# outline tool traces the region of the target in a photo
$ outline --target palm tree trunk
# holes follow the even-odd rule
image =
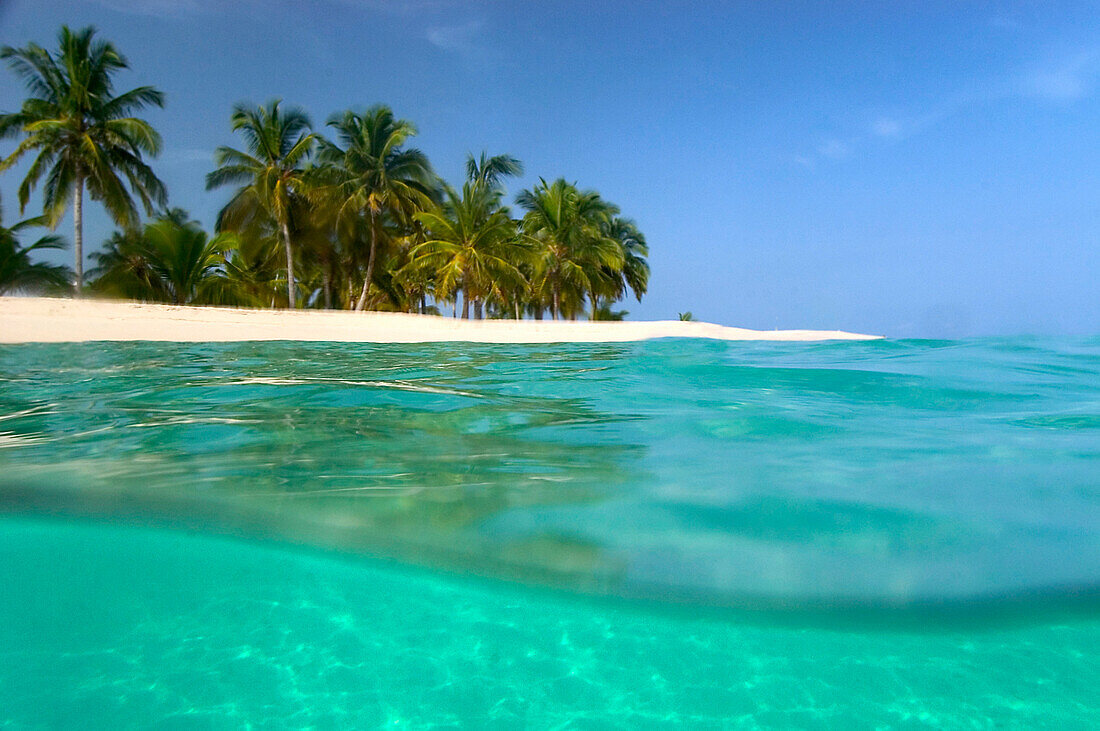
[[[556,281],[552,288],[552,319],[557,320],[559,319],[560,307],[560,286]]]
[[[363,286],[360,296],[356,304],[355,310],[360,311],[364,309],[366,302],[375,264],[376,246],[376,214],[372,211],[371,215],[370,236],[370,246],[367,269]]]
[[[78,172],[75,183],[73,205],[74,231],[74,270],[75,274],[74,289],[74,297],[82,297],[83,279],[83,219],[82,212],[84,181],[83,175]]]
[[[591,295],[591,313],[589,319],[591,322],[596,320],[598,305],[598,299],[594,292]]]
[[[332,284],[333,276],[331,259],[325,262],[323,269],[323,287],[324,305],[325,309],[333,309],[333,297]]]
[[[288,291],[288,304],[291,309],[296,308],[297,304],[296,293],[296,286],[293,267],[293,255],[289,227],[286,222],[282,222],[282,230],[286,256]]]
[[[466,291],[464,287],[462,294],[463,303],[462,314],[462,319],[468,320],[470,315],[470,299],[467,289]]]
[[[473,303],[474,315],[474,319],[479,320],[483,320],[483,301],[479,298],[475,298]]]

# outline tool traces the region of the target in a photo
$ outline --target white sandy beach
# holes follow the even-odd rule
[[[18,297],[0,297],[0,343],[144,340],[186,342],[287,340],[390,343],[407,342],[450,342],[454,341],[500,343],[619,342],[671,337],[685,337],[730,340],[809,341],[874,339],[878,336],[836,331],[800,330],[759,331],[698,322],[661,321],[591,322],[512,320],[469,321],[437,316],[379,312],[258,310],[215,307],[176,306],[113,301]]]

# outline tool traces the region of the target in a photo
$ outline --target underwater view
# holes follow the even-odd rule
[[[0,723],[17,726],[236,727],[276,719],[295,726],[635,727],[683,722],[725,727],[839,727],[1096,728],[1100,720],[1100,417],[1100,339],[1011,339],[829,343],[733,343],[689,339],[562,345],[271,343],[185,344],[130,342],[0,346],[0,699]]]

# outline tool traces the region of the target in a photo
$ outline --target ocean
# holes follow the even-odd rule
[[[605,344],[81,343],[0,347],[0,722],[18,726],[142,727],[344,726],[546,728],[693,725],[729,728],[837,727],[1096,728],[1100,720],[1100,339],[744,343],[681,339]]]

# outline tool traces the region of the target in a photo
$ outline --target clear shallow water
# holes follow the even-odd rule
[[[93,728],[238,728],[250,723],[275,727],[520,728],[649,728],[690,722],[707,728],[1096,728],[1100,619],[981,629],[908,631],[779,626],[588,601],[509,584],[484,584],[369,562],[346,563],[324,556],[182,532],[0,519],[0,577],[7,593],[0,607],[0,716],[16,725]]]
[[[687,719],[781,725],[951,724],[1087,727],[1098,722],[1100,544],[1100,341],[1027,340],[808,344],[739,344],[684,340],[612,345],[91,344],[0,346],[0,542],[8,599],[4,604],[0,705],[13,720],[52,722],[36,698],[66,696],[50,710],[138,725],[157,718],[258,720],[267,715],[342,722],[359,712],[374,720],[495,722],[547,726],[597,712],[622,723]],[[54,681],[28,688],[41,672]]]

